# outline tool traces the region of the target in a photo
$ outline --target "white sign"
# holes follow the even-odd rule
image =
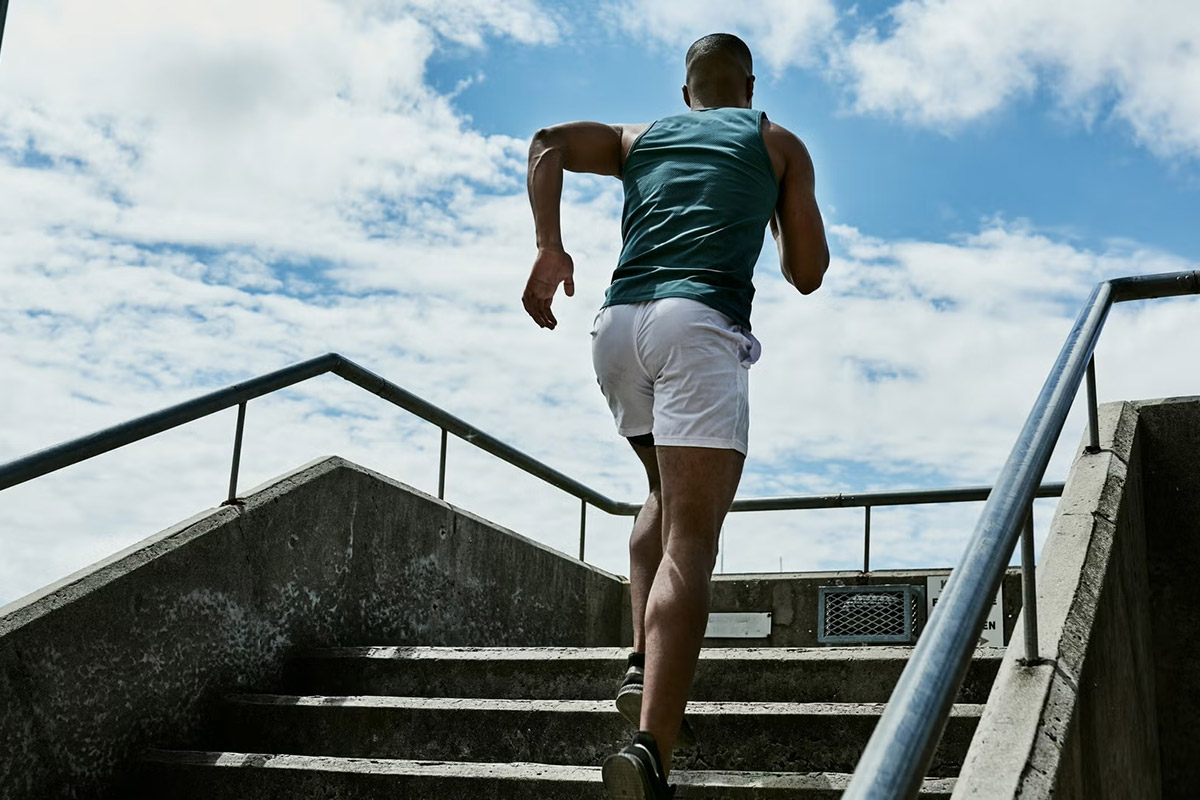
[[[771,630],[771,613],[710,613],[704,638],[724,639],[735,638],[766,638],[770,636]]]
[[[1001,601],[1002,589],[994,599],[982,628],[978,647],[1003,647],[1003,607]],[[927,581],[927,621],[932,613],[945,586],[949,579],[949,574],[940,576],[928,576]]]

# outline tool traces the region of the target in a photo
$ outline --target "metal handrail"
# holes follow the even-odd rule
[[[971,659],[978,633],[1014,548],[1031,501],[1085,374],[1089,377],[1089,401],[1095,402],[1093,351],[1113,302],[1200,293],[1199,271],[1120,278],[1099,283],[1084,304],[995,484],[958,566],[954,570],[924,631],[917,643],[864,752],[844,796],[845,800],[892,800],[916,797]],[[1100,449],[1095,409],[1089,408],[1089,451]],[[1022,547],[1032,556],[1032,544]]]
[[[622,513],[626,505],[613,500],[507,444],[338,354],[330,353],[258,377],[37,452],[0,466],[0,491],[93,457],[324,374],[332,373],[367,390],[543,480],[548,483],[610,513]]]
[[[3,38],[8,5],[8,0],[0,0],[0,49],[2,49]]]
[[[442,409],[336,353],[329,353],[195,398],[0,465],[0,491],[232,407],[238,408],[227,503],[236,503],[236,492],[247,403],[251,400],[331,372],[441,428],[438,498],[445,497],[447,438],[449,432],[557,488],[581,499],[579,559],[584,559],[586,539],[586,512],[589,505],[616,516],[636,516],[642,504],[616,501],[452,415]],[[870,514],[872,507],[982,501],[987,499],[991,487],[972,486],[959,488],[738,499],[730,510],[737,512],[847,508],[865,509],[863,572],[870,572]],[[1048,483],[1037,488],[1037,497],[1061,496],[1063,483]]]

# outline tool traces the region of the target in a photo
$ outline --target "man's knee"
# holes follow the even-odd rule
[[[666,549],[681,557],[711,561],[714,565],[718,553],[720,532],[719,528],[711,529],[705,526],[673,525],[668,533]]]

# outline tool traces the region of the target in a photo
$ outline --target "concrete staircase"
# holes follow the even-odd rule
[[[247,694],[228,697],[220,728],[194,750],[151,750],[142,764],[140,795],[177,798],[326,798],[605,798],[598,768],[604,757],[629,741],[631,731],[615,710],[612,697],[624,671],[626,650],[615,648],[468,648],[372,647],[314,650],[289,662],[282,694]],[[831,798],[840,796],[909,653],[908,647],[804,648],[721,648],[703,649],[687,714],[700,742],[694,749],[677,751],[673,775],[680,798]],[[1004,651],[981,648],[971,668],[924,785],[922,797],[949,797]]]

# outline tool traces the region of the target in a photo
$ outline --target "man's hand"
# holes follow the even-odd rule
[[[546,247],[538,250],[522,299],[525,310],[541,328],[555,329],[557,321],[549,308],[559,285],[563,285],[566,296],[573,296],[574,292],[572,259],[561,247],[555,248]]]

